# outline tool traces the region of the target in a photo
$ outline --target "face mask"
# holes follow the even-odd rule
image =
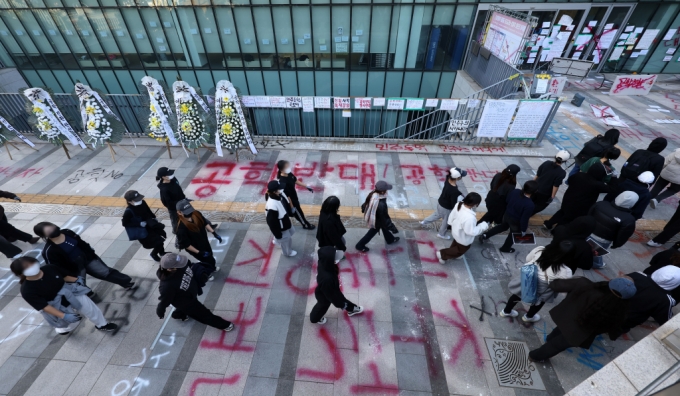
[[[471,209],[471,210],[476,211],[478,207],[479,206],[473,206]]]
[[[192,214],[187,214],[189,215],[183,214],[184,217],[188,219],[191,219],[192,218]]]
[[[57,227],[48,235],[48,238],[55,238],[61,235],[60,229],[61,228]]]
[[[284,171],[284,173],[291,173],[291,168],[285,168]]]
[[[175,175],[174,177],[174,173],[173,175],[165,176],[169,179],[167,180],[171,180],[174,179]]]
[[[132,204],[134,206],[138,206],[142,204],[144,202],[142,201],[133,201]]]
[[[40,272],[40,267],[39,263],[35,263],[23,270],[23,275],[27,277],[38,275]]]

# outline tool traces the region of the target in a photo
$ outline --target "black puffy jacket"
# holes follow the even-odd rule
[[[611,202],[605,201],[600,201],[590,208],[589,215],[595,218],[597,224],[594,233],[597,236],[606,240],[612,241],[612,248],[617,248],[625,244],[635,231],[635,225],[636,219],[631,213],[630,209],[627,209],[617,206]]]
[[[169,183],[165,183],[162,181],[159,182],[157,186],[160,191],[160,198],[163,204],[168,210],[172,211],[176,211],[176,204],[180,201],[186,198],[186,197],[179,183],[176,179],[172,179]]]

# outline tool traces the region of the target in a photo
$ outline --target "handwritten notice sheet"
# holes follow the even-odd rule
[[[520,104],[509,132],[508,133],[508,139],[535,139],[538,135],[542,127],[550,113],[555,101],[548,101],[522,100]]]
[[[519,102],[518,100],[487,100],[480,120],[477,135],[478,137],[495,138],[504,138],[506,133]]]

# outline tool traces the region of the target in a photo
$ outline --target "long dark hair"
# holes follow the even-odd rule
[[[372,190],[374,191],[370,192],[366,198],[366,199],[363,206],[364,206],[367,208],[370,203],[372,196],[376,193],[380,195],[387,193],[385,192],[387,191]]]
[[[546,272],[548,268],[551,268],[554,273],[557,273],[572,254],[574,243],[570,241],[563,241],[559,243],[551,243],[544,248],[540,256],[536,261],[542,271]]]
[[[27,278],[23,275],[24,265],[26,263],[33,264],[38,262],[38,260],[32,257],[25,256],[14,260],[10,265],[11,272],[15,275],[20,278],[19,284],[23,284]]]
[[[203,219],[199,211],[194,210],[191,215],[192,221],[189,221],[184,215],[180,213],[178,217],[179,217],[178,224],[184,224],[190,232],[198,232],[201,228],[205,226]]]
[[[470,207],[481,204],[481,197],[478,193],[474,192],[472,192],[467,194],[464,199],[460,202],[459,203],[457,208],[458,212],[461,209],[462,205],[470,206]]]
[[[496,184],[492,189],[493,192],[497,192],[497,191],[500,187],[506,183],[511,184],[509,185],[515,186],[516,184],[516,175],[513,175],[507,168],[502,171],[497,183]]]
[[[594,283],[593,289],[588,289],[588,291],[593,290],[600,291],[602,296],[596,299],[583,309],[580,312],[577,318],[577,323],[581,326],[599,334],[620,325],[625,319],[628,309],[629,302],[618,297],[611,292],[607,281]]]
[[[334,196],[328,196],[330,197],[326,198],[322,204],[320,211],[322,213],[329,214],[334,215],[332,214],[337,214],[340,206],[340,201],[338,197]]]
[[[279,160],[277,163],[278,172],[279,174],[284,171],[285,165],[287,163],[289,162],[284,160]]]

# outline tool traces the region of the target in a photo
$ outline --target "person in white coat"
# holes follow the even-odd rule
[[[564,263],[570,260],[570,255],[574,253],[573,242],[566,240],[558,244],[553,243],[545,247],[541,246],[535,248],[526,256],[526,263],[535,263],[538,275],[537,294],[537,299],[530,307],[527,313],[522,316],[523,322],[535,322],[539,321],[541,317],[538,312],[546,302],[553,302],[558,293],[553,291],[549,286],[550,282],[559,279],[570,279],[573,275],[573,271]],[[509,299],[504,309],[499,312],[499,316],[504,317],[518,317],[518,312],[513,309],[516,304],[521,301],[521,274],[512,278],[508,284],[508,288],[512,295]]]
[[[448,223],[451,227],[453,241],[450,247],[436,252],[436,256],[441,264],[445,264],[446,260],[460,258],[470,247],[476,237],[488,229],[489,225],[486,221],[477,224],[477,220],[475,210],[481,202],[481,197],[478,193],[472,192],[467,195],[463,200],[455,205],[448,219]]]
[[[666,157],[663,168],[654,186],[651,191],[651,198],[650,205],[654,210],[658,204],[665,199],[680,192],[680,147]]]

